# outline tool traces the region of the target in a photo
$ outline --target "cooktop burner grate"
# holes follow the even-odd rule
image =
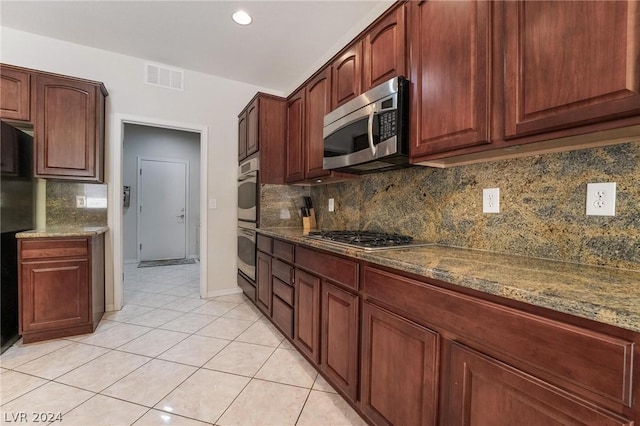
[[[308,237],[336,243],[349,246],[361,248],[368,250],[399,248],[412,247],[420,245],[427,245],[426,243],[414,241],[412,237],[403,235],[366,231],[313,231],[309,233]]]

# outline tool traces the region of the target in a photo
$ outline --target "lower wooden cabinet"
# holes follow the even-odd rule
[[[341,395],[372,425],[454,425],[505,426],[524,424],[534,426],[561,425],[631,425],[639,415],[640,373],[635,366],[640,358],[640,334],[522,304],[518,306],[454,288],[449,284],[408,274],[307,247],[291,246],[279,255],[266,254],[262,268],[268,284],[273,322]]]
[[[630,425],[634,423],[570,395],[562,390],[499,361],[459,344],[454,343],[451,348],[450,375],[445,381],[448,386],[443,417],[449,425],[476,425],[509,426],[520,424],[552,426],[557,425]]]
[[[320,319],[321,323],[321,341],[320,350],[321,356],[320,367],[335,385],[340,388],[353,400],[357,400],[358,382],[358,323],[359,317],[358,296],[342,289],[326,281],[322,281],[322,290]]]
[[[19,293],[20,329],[24,343],[28,343],[48,339],[92,332],[100,320],[104,312],[104,234],[93,237],[71,238],[39,238],[19,240]]]
[[[267,316],[271,317],[272,280],[271,275],[271,264],[272,258],[268,255],[259,251],[258,250],[256,261],[256,301],[259,308],[264,311]]]
[[[439,335],[434,332],[366,302],[363,304],[362,327],[361,392],[361,409],[375,424],[388,425],[436,425],[437,416],[438,374]]]
[[[304,353],[317,364],[319,363],[320,347],[320,341],[319,337],[320,327],[320,287],[321,283],[320,279],[310,274],[296,268],[295,273],[295,303],[294,326],[294,344]]]
[[[272,301],[272,321],[282,330],[284,334],[290,338],[293,338],[293,329],[294,308],[284,301],[274,293]]]

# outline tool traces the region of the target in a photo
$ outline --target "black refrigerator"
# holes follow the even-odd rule
[[[1,270],[0,293],[0,305],[1,353],[10,347],[19,338],[18,319],[18,262],[16,233],[34,228],[35,218],[35,180],[33,176],[33,137],[7,122],[1,121],[0,146],[0,233],[1,239],[0,254]]]

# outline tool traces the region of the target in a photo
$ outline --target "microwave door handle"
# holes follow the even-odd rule
[[[374,157],[376,156],[377,147],[374,146],[373,135],[373,121],[375,113],[375,105],[373,105],[370,113],[368,119],[368,139],[369,145],[371,152]]]

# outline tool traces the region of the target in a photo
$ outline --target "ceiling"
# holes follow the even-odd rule
[[[38,1],[15,1],[1,0],[0,5],[0,25],[6,27],[137,57],[163,64],[219,76],[267,88],[287,94],[301,83],[388,7],[393,0],[317,1]],[[244,27],[233,23],[231,14],[241,8],[253,16],[253,24]]]

